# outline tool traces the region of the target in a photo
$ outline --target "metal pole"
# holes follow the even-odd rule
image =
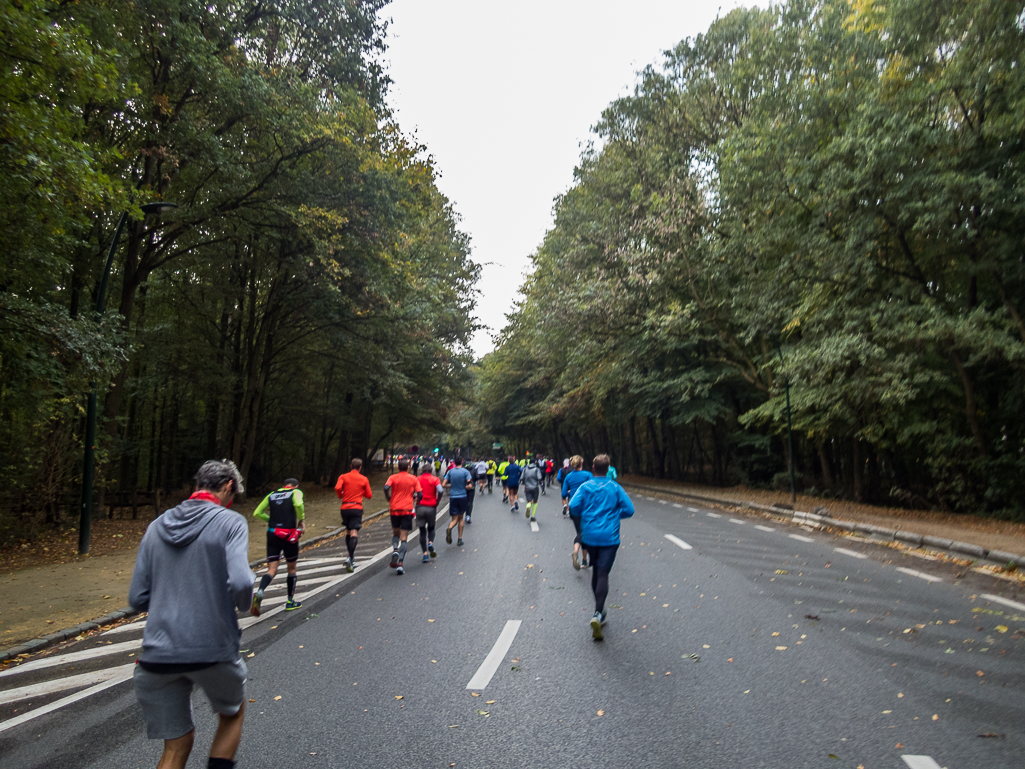
[[[84,555],[89,553],[90,545],[95,455],[95,440],[97,412],[97,385],[95,381],[91,382],[87,403],[87,417],[84,440],[85,444],[84,455],[82,494],[80,513],[79,554]],[[128,216],[127,210],[121,216],[111,243],[98,290],[95,308],[97,326],[101,322],[105,301],[105,295],[111,269],[120,237]]]

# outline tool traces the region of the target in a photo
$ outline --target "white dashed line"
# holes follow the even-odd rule
[[[465,689],[479,690],[487,687],[511,646],[521,624],[522,620],[509,620],[489,653],[467,685]]]
[[[903,567],[897,567],[896,571],[925,580],[929,582],[943,582],[942,578],[927,574],[916,570]]]
[[[664,505],[668,503],[667,502],[666,500],[659,499],[658,501],[659,503]]]
[[[981,598],[993,602],[997,603],[1025,612],[1025,604],[991,594],[981,594]]]
[[[709,517],[718,519],[722,517],[721,515],[710,512],[709,512],[705,514]]]
[[[699,512],[699,509],[691,507],[689,507],[686,509],[690,512],[695,512],[693,513]]]
[[[689,550],[693,549],[692,546],[681,539],[673,535],[669,534],[665,534],[664,537],[668,540],[672,542],[680,547],[685,550]]]
[[[538,533],[540,529],[538,523],[535,521],[531,521],[530,524],[531,531],[534,533]]]
[[[773,533],[777,530],[768,526],[760,525],[755,525],[755,528],[762,531]]]
[[[729,518],[730,522],[741,525],[745,525],[746,521],[738,519],[733,518]]]
[[[814,542],[815,541],[811,538],[796,534],[788,534],[789,538],[808,543]]]
[[[929,756],[915,755],[902,755],[901,758],[910,769],[942,769],[936,761]]]
[[[843,554],[859,559],[867,559],[869,555],[859,552],[850,550],[843,548],[834,548],[834,552]]]
[[[677,503],[673,503],[673,507],[678,509],[682,509],[683,507],[683,506]]]

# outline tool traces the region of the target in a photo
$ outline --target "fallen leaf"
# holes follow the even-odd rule
[[[604,710],[599,709],[597,712],[597,715],[600,716],[604,716]]]
[[[899,698],[903,698],[904,697],[903,693],[898,693],[897,697]]]
[[[892,710],[884,710],[883,709],[882,714],[888,714],[892,713]]]
[[[458,728],[458,725],[449,725],[448,729],[449,728]],[[454,766],[454,764],[451,765]]]
[[[400,700],[404,698],[402,695],[397,695],[394,697],[396,700]]]
[[[257,700],[253,699],[248,700],[251,702],[255,702]]]
[[[430,623],[434,623],[435,621],[435,619],[428,619],[427,621]]]
[[[807,614],[806,613],[805,618],[811,620],[820,620],[820,617],[816,615],[811,614]]]
[[[478,710],[477,712],[479,716],[480,715],[487,717],[490,715],[488,711]]]
[[[710,647],[710,645],[706,644],[704,644],[702,648],[707,649],[711,648]]]
[[[271,626],[270,630],[271,629],[275,629],[279,626],[276,625],[275,626]]]
[[[985,733],[981,733],[977,736],[983,738],[1001,738],[1005,735],[1001,733],[990,732]]]
[[[788,647],[786,646],[777,646],[774,648],[778,651],[787,650]]]
[[[251,658],[255,656],[255,652],[247,655],[247,658]]]
[[[776,637],[780,635],[781,634],[777,631],[778,632],[773,632],[772,635],[774,637]]]
[[[471,695],[473,697],[479,697],[481,696],[480,693],[476,692],[472,692]]]
[[[995,627],[996,631],[1002,634],[1008,632],[1008,627],[1004,625],[999,625]]]
[[[976,674],[977,676],[981,677],[985,675],[983,671],[979,670]]]
[[[895,746],[896,749],[903,749],[904,747],[902,743],[897,743]]]
[[[433,664],[437,664],[437,660],[431,660],[432,665]]]
[[[939,718],[938,714],[934,714],[932,717],[932,720],[935,721],[939,720]]]
[[[840,760],[840,758],[835,754],[830,753],[829,755],[828,753],[828,757],[835,760]]]
[[[671,675],[671,672],[669,671],[668,670],[665,674],[665,676],[667,676]]]
[[[277,701],[282,699],[282,695],[279,695],[274,697],[274,700]]]
[[[490,701],[486,701],[486,704],[495,704],[496,700],[488,700]]]
[[[734,660],[734,658],[728,658],[727,662],[728,662],[732,663]]]

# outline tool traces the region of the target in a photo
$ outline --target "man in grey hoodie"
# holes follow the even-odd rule
[[[196,475],[196,490],[190,499],[163,514],[149,526],[141,542],[129,595],[130,606],[148,613],[141,655],[134,674],[135,692],[146,720],[148,737],[165,741],[159,769],[184,769],[194,743],[191,697],[195,684],[203,689],[220,719],[208,760],[208,769],[231,769],[242,734],[247,670],[239,651],[241,633],[235,612],[249,610],[255,576],[248,564],[248,524],[244,517],[227,509],[236,495],[244,490],[241,474],[230,460],[205,462]]]

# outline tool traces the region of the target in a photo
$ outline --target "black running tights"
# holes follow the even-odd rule
[[[609,576],[619,545],[603,546],[585,546],[591,563],[592,575],[591,584],[595,599],[595,611],[604,612],[609,589]]]

